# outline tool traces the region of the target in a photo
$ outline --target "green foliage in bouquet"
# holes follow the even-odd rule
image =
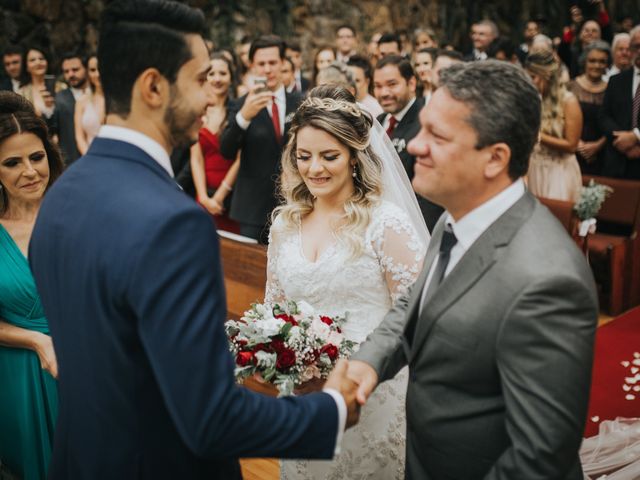
[[[586,220],[591,218],[595,218],[607,196],[613,192],[613,189],[609,186],[596,183],[592,178],[588,185],[582,188],[579,201],[575,204],[574,209],[577,215],[580,220]]]

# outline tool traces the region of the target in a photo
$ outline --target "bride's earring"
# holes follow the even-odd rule
[[[355,164],[353,166],[352,176],[354,179],[357,175],[357,168]]]

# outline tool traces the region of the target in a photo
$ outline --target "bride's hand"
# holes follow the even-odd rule
[[[358,390],[356,396],[357,400],[360,405],[364,405],[378,383],[378,375],[374,368],[364,362],[356,360],[350,360],[348,368],[347,376],[358,384]]]

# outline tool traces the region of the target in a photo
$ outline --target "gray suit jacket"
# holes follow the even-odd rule
[[[481,235],[447,276],[424,309],[417,323],[413,345],[409,346],[404,335],[405,326],[411,315],[416,315],[427,273],[436,256],[443,230],[444,216],[436,225],[422,274],[405,297],[401,298],[353,358],[367,362],[377,370],[381,381],[391,378],[405,365],[409,364],[410,378],[407,395],[407,478],[418,480],[461,479],[583,479],[578,456],[588,405],[594,336],[598,315],[597,297],[591,273],[584,258],[556,219],[527,192]]]

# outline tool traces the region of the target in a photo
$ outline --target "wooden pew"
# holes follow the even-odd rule
[[[610,186],[614,192],[605,200],[597,217],[597,232],[589,237],[589,258],[596,280],[601,288],[601,304],[608,306],[609,314],[616,315],[640,303],[640,226],[640,181],[636,181],[583,175],[583,184],[587,185],[592,178],[597,183]]]

